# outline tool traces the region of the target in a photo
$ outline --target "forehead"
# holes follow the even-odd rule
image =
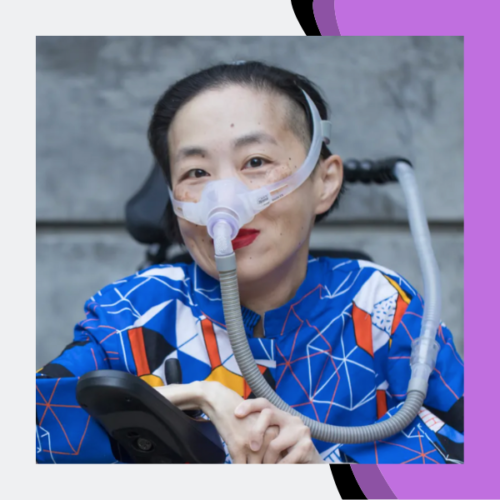
[[[265,91],[235,85],[222,88],[204,91],[195,97],[181,108],[177,113],[169,130],[168,138],[170,148],[174,150],[187,144],[198,145],[214,145],[232,141],[237,137],[249,132],[264,131],[272,134],[278,139],[283,139],[289,132],[286,122],[287,113],[289,106],[287,99],[283,96]]]

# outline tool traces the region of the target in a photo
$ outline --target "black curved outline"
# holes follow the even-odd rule
[[[360,487],[349,464],[331,464],[330,467],[333,477],[340,495],[342,499],[356,499],[365,500],[367,499]]]
[[[292,7],[294,11],[294,13],[304,32],[308,36],[321,36],[321,34],[318,27],[314,16],[313,5],[314,0],[291,0]]]

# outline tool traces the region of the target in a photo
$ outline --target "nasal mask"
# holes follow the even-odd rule
[[[405,162],[397,163],[393,172],[404,190],[407,200],[410,225],[422,268],[426,301],[420,337],[414,340],[410,362],[412,373],[405,402],[395,415],[379,423],[356,427],[341,427],[322,423],[305,416],[285,403],[267,383],[257,366],[249,346],[242,318],[237,279],[236,260],[232,244],[241,227],[251,222],[256,215],[300,186],[311,174],[319,160],[323,142],[330,143],[331,122],[322,119],[312,99],[302,90],[309,107],[313,128],[312,139],[309,151],[301,167],[284,179],[252,190],[238,178],[234,177],[206,182],[198,202],[177,201],[169,187],[169,192],[175,215],[198,225],[207,226],[208,233],[214,239],[215,259],[220,278],[221,293],[226,327],[235,358],[244,378],[257,397],[264,397],[277,407],[301,418],[310,429],[313,438],[333,443],[352,444],[381,440],[396,434],[408,426],[418,414],[427,393],[428,379],[435,365],[439,347],[435,338],[440,319],[440,290],[439,273],[430,242],[429,231],[412,168]]]

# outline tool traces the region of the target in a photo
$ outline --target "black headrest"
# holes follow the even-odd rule
[[[153,244],[170,245],[171,241],[167,237],[164,227],[163,220],[163,216],[168,203],[170,203],[166,181],[160,169],[159,165],[155,163],[148,177],[143,185],[139,190],[127,203],[125,209],[125,216],[126,228],[133,238],[137,241],[144,244]]]

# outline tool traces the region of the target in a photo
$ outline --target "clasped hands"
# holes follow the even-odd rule
[[[323,463],[312,441],[309,428],[303,424],[301,419],[279,409],[263,398],[244,400],[237,393],[217,382],[207,382],[203,381],[182,385],[171,385],[155,388],[163,395],[182,410],[201,409],[210,419],[226,444],[233,463],[263,463],[267,464],[306,463]]]

